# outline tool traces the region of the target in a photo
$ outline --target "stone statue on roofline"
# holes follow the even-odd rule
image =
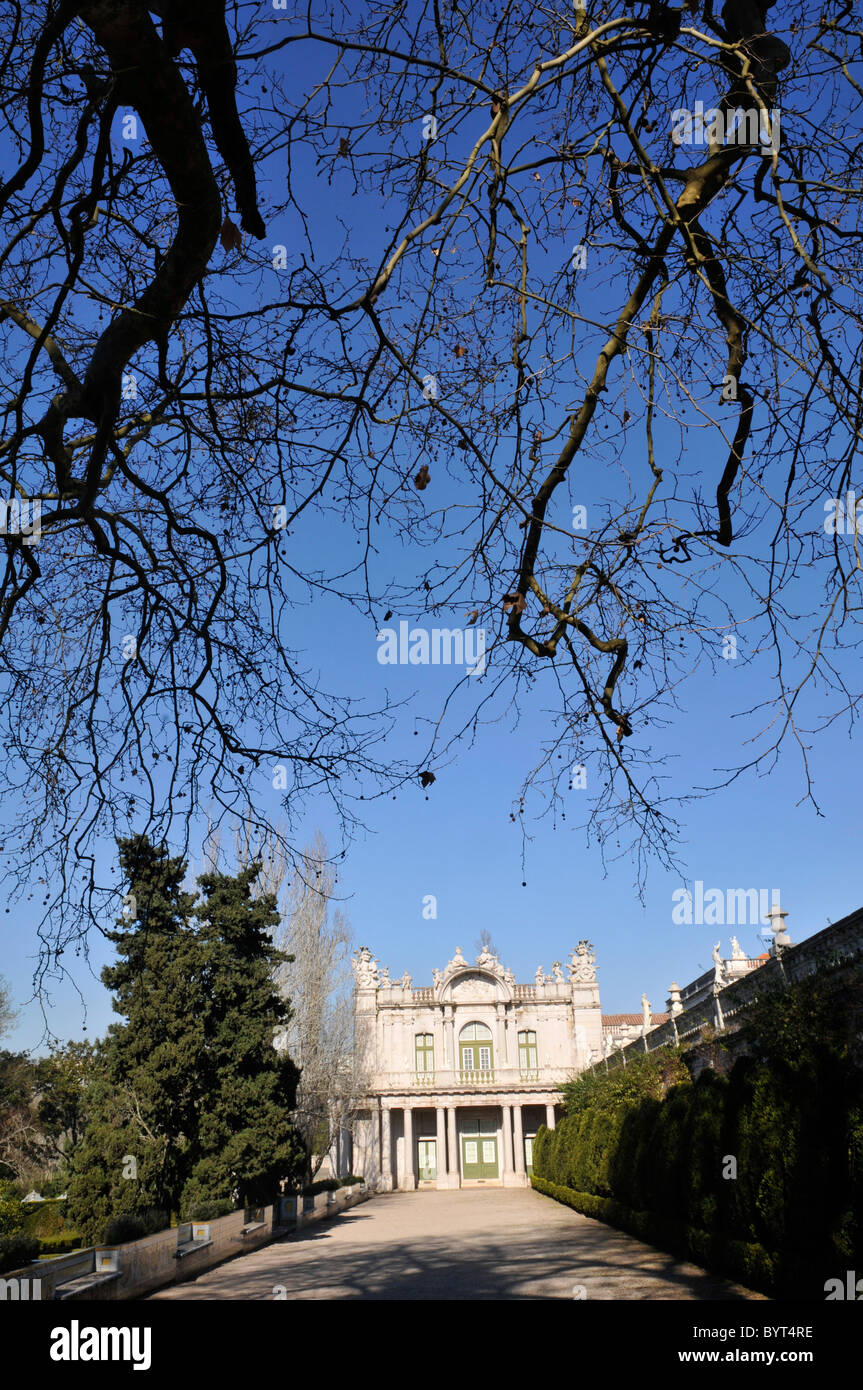
[[[642,1009],[643,1029],[645,1032],[651,1029],[652,1023],[651,1006],[646,993],[643,993],[641,999]]]
[[[361,988],[378,987],[377,965],[368,947],[362,946],[353,954],[352,965],[357,986]]]
[[[571,952],[568,965],[570,981],[576,983],[592,983],[596,978],[596,956],[593,944],[584,939],[578,942],[577,948]]]

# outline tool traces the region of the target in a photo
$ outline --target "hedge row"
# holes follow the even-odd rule
[[[863,1265],[863,1082],[856,1041],[841,1025],[854,1011],[860,986],[856,976],[852,990],[839,999],[817,978],[757,1007],[747,1024],[752,1050],[725,1075],[706,1069],[694,1083],[675,1054],[650,1053],[622,1071],[594,1074],[567,1087],[567,1115],[553,1132],[542,1128],[535,1141],[533,1167],[538,1179],[577,1194],[579,1200],[604,1199],[615,1205],[587,1212],[641,1235],[649,1213],[653,1243],[675,1246],[703,1263],[726,1269],[755,1286],[792,1297],[805,1284],[811,1298],[830,1279]]]
[[[19,1233],[0,1237],[0,1274],[25,1266],[37,1258],[40,1252],[40,1243],[38,1238]]]
[[[788,1268],[782,1269],[776,1256],[757,1244],[727,1239],[718,1233],[705,1232],[650,1212],[635,1211],[614,1200],[580,1192],[546,1181],[534,1174],[531,1180],[534,1189],[589,1217],[603,1221],[647,1243],[739,1281],[752,1289],[773,1295],[789,1292]],[[808,1267],[800,1261],[794,1269],[794,1284],[798,1290],[808,1282]],[[819,1296],[815,1288],[807,1297]]]
[[[39,1253],[43,1255],[58,1255],[82,1248],[85,1243],[83,1237],[72,1232],[67,1232],[60,1235],[41,1238],[39,1242],[40,1248]]]
[[[68,1225],[65,1215],[66,1201],[57,1198],[29,1204],[24,1209],[24,1229],[27,1234],[36,1236],[42,1240],[63,1235],[67,1232]]]

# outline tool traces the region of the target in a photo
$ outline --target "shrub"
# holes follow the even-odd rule
[[[65,1214],[65,1201],[50,1199],[38,1204],[32,1204],[26,1209],[24,1219],[24,1228],[27,1233],[41,1239],[62,1235],[66,1225]]]
[[[147,1235],[156,1233],[169,1227],[169,1214],[159,1209],[152,1208],[138,1213],[129,1213],[118,1216],[109,1221],[104,1228],[101,1243],[107,1245],[118,1245],[137,1240]]]
[[[187,1221],[209,1222],[232,1213],[235,1209],[235,1204],[230,1197],[219,1199],[212,1199],[189,1204],[183,1213],[183,1219]]]
[[[85,1243],[82,1236],[74,1232],[67,1231],[61,1235],[40,1238],[40,1255],[57,1255],[81,1248]]]
[[[39,1253],[40,1244],[37,1238],[21,1233],[0,1236],[0,1274],[25,1266],[35,1260]]]
[[[23,1231],[25,1224],[25,1213],[21,1203],[16,1197],[0,1195],[0,1236],[11,1236]]]
[[[314,1196],[320,1193],[336,1190],[340,1185],[339,1181],[335,1179],[327,1179],[325,1180],[319,1180],[310,1184],[303,1188],[302,1196]]]
[[[364,1179],[353,1174],[349,1174],[338,1179],[338,1186],[353,1186],[364,1182]]]
[[[49,1199],[58,1198],[66,1194],[69,1178],[69,1173],[60,1171],[56,1175],[40,1179],[36,1186],[44,1198]]]

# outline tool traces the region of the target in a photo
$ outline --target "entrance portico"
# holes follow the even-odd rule
[[[479,1104],[473,1098],[423,1097],[420,1101],[398,1096],[383,1099],[377,1116],[372,1121],[373,1130],[379,1129],[380,1176],[377,1186],[382,1191],[428,1188],[447,1189],[476,1186],[528,1187],[532,1155],[532,1141],[540,1125],[554,1126],[556,1097],[512,1096],[493,1104],[484,1096]]]

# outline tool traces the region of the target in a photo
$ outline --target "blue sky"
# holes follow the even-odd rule
[[[716,795],[697,798],[675,812],[681,824],[680,872],[649,865],[643,901],[638,898],[636,866],[626,857],[604,869],[600,853],[581,827],[589,792],[570,791],[565,802],[566,818],[537,817],[541,802],[528,800],[527,844],[510,815],[550,728],[540,680],[536,695],[516,717],[503,700],[469,746],[466,742],[426,792],[415,785],[365,804],[365,828],[348,847],[339,880],[357,944],[367,944],[394,976],[408,969],[416,983],[427,983],[459,946],[471,957],[480,930],[488,927],[504,961],[522,982],[568,954],[583,936],[595,943],[604,1012],[639,1011],[642,991],[661,1010],[672,978],[682,985],[708,966],[717,937],[727,953],[732,930],[750,955],[764,949],[755,927],[677,926],[672,921],[672,893],[699,878],[708,887],[779,890],[793,941],[801,940],[859,906],[856,746],[839,723],[811,739],[810,766],[823,816],[803,798],[806,784],[799,757],[790,744],[768,776],[747,773]],[[439,716],[452,674],[441,668],[379,665],[376,635],[385,604],[372,619],[322,598],[309,605],[304,596],[290,614],[290,639],[331,688],[376,706],[384,693],[408,702],[384,749],[394,761],[411,756]],[[745,743],[764,723],[762,716],[735,717],[769,694],[771,666],[748,667],[744,642],[739,661],[720,662],[714,675],[705,667],[677,692],[680,706],[668,728],[652,731],[652,747],[670,760],[661,772],[679,794],[710,785],[748,756]],[[348,226],[356,254],[372,251],[382,209],[361,198],[350,204],[348,174],[326,175],[297,156],[293,176],[308,188],[324,258],[335,253]],[[68,982],[59,982],[50,1002],[50,1029],[62,1039],[99,1036],[111,1019],[110,1000],[97,975],[111,954],[94,934],[88,973],[83,960],[71,963],[81,999]],[[45,1027],[38,1004],[26,1004],[34,962],[33,925],[18,908],[2,921],[0,968],[22,1010],[19,1025],[3,1046],[38,1048]],[[332,519],[318,519],[291,541],[294,563],[346,569],[356,549],[353,536]],[[397,534],[382,543],[378,571],[400,578],[416,569],[416,557]],[[341,847],[328,802],[307,805],[299,844],[323,828],[333,851]],[[433,505],[460,502],[459,486],[437,469]],[[268,227],[268,242],[296,245],[296,231],[285,223]],[[814,692],[802,700],[803,724],[815,724],[819,711]],[[464,620],[464,607],[420,623],[454,626]],[[693,470],[701,464],[700,438],[693,429],[687,440]],[[308,55],[291,51],[285,69],[307,72]],[[575,220],[551,254],[563,256],[578,231]],[[600,468],[591,483],[597,499],[610,490]],[[423,898],[437,897],[437,919],[423,919]],[[608,313],[608,286],[600,292],[598,318]],[[264,786],[264,798],[278,818],[278,798]],[[805,606],[818,605],[815,591],[805,588]],[[757,550],[757,532],[747,546]]]

